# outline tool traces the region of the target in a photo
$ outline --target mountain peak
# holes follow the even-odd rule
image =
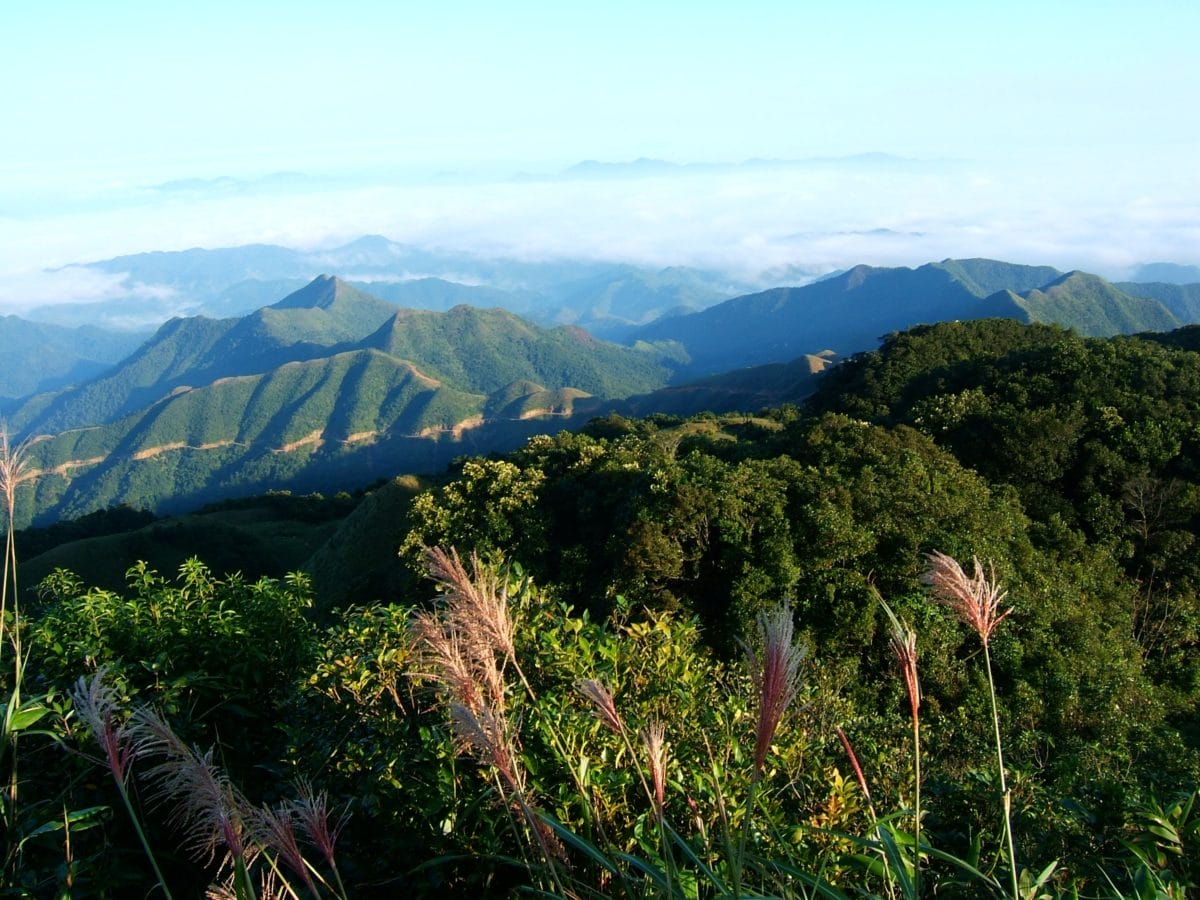
[[[321,274],[307,285],[272,305],[276,309],[328,309],[337,304],[360,298],[363,294],[348,283],[333,275]]]

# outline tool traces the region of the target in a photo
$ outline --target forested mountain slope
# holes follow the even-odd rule
[[[690,356],[689,373],[707,373],[745,365],[787,361],[801,355],[828,350],[846,354],[874,348],[884,335],[924,323],[993,317],[1060,324],[1091,336],[1176,328],[1185,321],[1176,316],[1154,297],[1128,295],[1100,277],[1078,272],[1064,274],[1048,267],[1032,267],[980,259],[930,263],[916,269],[857,267],[839,275],[798,288],[781,288],[733,299],[693,314],[657,321],[633,334],[638,340],[679,342]]]
[[[445,313],[405,311],[326,276],[273,305],[236,320],[174,319],[121,365],[80,387],[29,399],[12,418],[19,433],[38,436],[28,452],[41,473],[20,507],[21,520],[51,521],[123,502],[160,511],[186,509],[214,499],[275,488],[353,487],[398,470],[435,471],[464,451],[510,447],[538,428],[538,418],[570,416],[579,400],[598,401],[649,391],[667,382],[671,372],[658,352],[606,344],[574,328],[543,329],[502,311],[457,307]]]

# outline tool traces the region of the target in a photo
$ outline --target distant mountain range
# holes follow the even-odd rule
[[[32,321],[10,315],[0,317],[0,401],[6,398],[18,398],[42,391],[48,391],[93,377],[134,350],[148,335],[144,332],[113,331],[90,325],[68,327]]]
[[[1133,272],[1131,276],[1131,282],[1152,282],[1182,285],[1194,285],[1200,282],[1200,266],[1160,262],[1139,265]]]
[[[4,404],[13,435],[32,439],[31,457],[42,474],[19,497],[18,519],[43,523],[121,503],[172,513],[215,500],[273,489],[334,490],[405,472],[436,472],[455,456],[512,448],[533,433],[579,426],[595,415],[744,411],[801,399],[813,390],[820,373],[842,356],[877,347],[879,337],[921,323],[996,316],[1064,325],[1088,336],[1166,330],[1200,320],[1200,285],[1113,284],[1095,275],[979,259],[941,261],[914,269],[859,267],[808,285],[743,295],[691,312],[669,312],[650,324],[628,329],[624,345],[603,341],[576,325],[543,326],[501,308],[459,304],[443,311],[397,307],[406,286],[443,296],[440,286],[421,280],[393,283],[387,299],[325,274],[270,304],[240,316],[173,318],[122,360],[75,369],[74,383],[45,391],[46,376],[26,373],[36,391]],[[628,284],[600,271],[571,283],[602,310],[636,311],[636,299],[648,290],[676,297],[688,285],[700,292],[705,281],[690,270],[631,274]],[[32,358],[69,357],[59,346],[62,330],[22,331]],[[458,284],[455,296],[496,299],[498,289]],[[360,266],[396,246],[369,242],[358,247]],[[192,277],[203,280],[211,257],[201,254]],[[143,261],[147,273],[165,260],[151,253]],[[98,347],[108,339],[99,332],[89,333]]]
[[[801,169],[822,168],[926,171],[931,170],[943,170],[962,165],[962,160],[910,158],[881,152],[867,152],[834,157],[816,157],[797,159],[756,158],[734,163],[724,162],[703,162],[681,163],[652,158],[639,158],[631,161],[609,162],[586,160],[570,166],[558,176],[563,179],[622,179],[737,172],[770,169]]]
[[[1096,275],[977,259],[934,262],[915,269],[860,267],[798,288],[779,288],[735,298],[691,314],[661,319],[631,333],[632,340],[679,344],[689,359],[681,374],[699,375],[720,372],[739,366],[776,362],[827,349],[843,355],[874,348],[883,335],[922,323],[1001,316],[1022,321],[1061,324],[1087,336],[1169,330],[1199,319],[1200,285],[1114,284]]]
[[[580,260],[526,261],[428,250],[370,235],[331,250],[307,251],[269,245],[133,254],[75,267],[119,279],[115,297],[101,304],[65,302],[36,309],[30,317],[62,325],[97,324],[115,328],[133,319],[154,326],[179,315],[236,316],[258,309],[303,286],[320,273],[333,273],[354,285],[402,306],[443,310],[462,303],[478,306],[500,306],[544,324],[579,324],[598,334],[642,324],[677,307],[702,308],[759,286],[717,272],[677,267],[656,270],[625,264]]]

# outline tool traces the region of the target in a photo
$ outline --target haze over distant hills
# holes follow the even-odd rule
[[[388,283],[388,300],[329,274],[243,316],[172,318],[126,358],[70,384],[5,403],[13,435],[36,438],[30,452],[42,474],[21,501],[20,520],[45,522],[123,502],[161,512],[188,509],[211,500],[277,488],[329,491],[404,472],[436,472],[455,456],[511,448],[531,434],[581,425],[596,414],[750,410],[799,399],[812,391],[821,373],[842,356],[874,348],[881,336],[921,323],[996,316],[1063,325],[1087,336],[1168,330],[1200,319],[1200,285],[1114,284],[1096,275],[980,259],[946,260],[912,269],[859,267],[810,284],[738,296],[692,312],[669,311],[646,326],[625,325],[625,345],[606,342],[576,326],[544,327],[505,309],[459,303],[443,311],[397,307],[407,285],[441,298],[503,299],[520,295],[489,287],[418,280]],[[555,297],[587,297],[595,309],[634,312],[646,291],[675,296],[708,283],[696,271],[619,272],[598,263],[589,280],[572,263],[553,273],[515,262],[506,277],[526,266],[548,284],[565,272],[573,276]],[[149,277],[211,284],[221,258],[257,259],[268,276],[287,260],[276,248],[228,251],[149,255],[120,263]],[[351,244],[355,265],[369,269],[405,252],[386,241]]]
[[[1130,281],[1137,282],[1156,282],[1181,285],[1200,283],[1200,266],[1194,265],[1182,265],[1174,263],[1159,262],[1139,265],[1131,274]]]
[[[268,245],[142,253],[71,267],[77,270],[112,280],[111,297],[102,303],[62,303],[41,307],[28,314],[30,318],[67,325],[85,323],[119,326],[134,320],[154,326],[175,315],[234,316],[268,305],[326,272],[402,306],[443,310],[464,302],[476,306],[500,306],[544,324],[579,324],[598,334],[644,323],[676,307],[701,308],[758,287],[718,272],[680,267],[653,269],[626,264],[580,260],[533,261],[428,250],[370,235],[330,250],[308,251]]]

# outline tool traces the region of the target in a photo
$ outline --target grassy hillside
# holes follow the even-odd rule
[[[147,341],[119,365],[101,375],[68,390],[32,397],[11,415],[10,425],[18,433],[55,433],[110,421],[141,406],[159,399],[182,379],[232,325],[232,320],[190,319],[173,319],[165,324]]]
[[[458,306],[443,314],[402,309],[362,344],[411,361],[429,374],[472,391],[490,394],[516,381],[527,380],[549,387],[571,387],[604,397],[619,397],[665,384],[671,373],[654,351],[633,350],[597,340],[579,329],[565,328],[543,329],[502,310]]]
[[[882,335],[922,322],[1012,314],[1002,301],[982,299],[944,268],[929,265],[916,269],[883,269],[860,266],[838,276],[799,288],[781,288],[729,300],[700,312],[654,323],[636,333],[639,340],[678,340],[693,359],[688,371],[695,374],[707,374],[743,366],[790,360],[806,354],[829,350],[844,354],[873,346]]]
[[[829,349],[845,355],[875,347],[885,335],[923,323],[1000,317],[1061,324],[1087,335],[1107,335],[1176,328],[1181,321],[1157,300],[1128,295],[1100,277],[1076,271],[1065,275],[1049,267],[1029,267],[983,259],[947,260],[915,269],[858,267],[841,274],[800,288],[781,288],[729,300],[700,312],[655,322],[633,333],[635,339],[679,342],[691,359],[686,374],[703,374],[742,366],[784,361]]]
[[[1101,277],[1081,272],[1071,272],[1038,289],[1025,292],[1017,302],[1028,311],[1032,321],[1064,325],[1084,336],[1107,336],[1145,331],[1168,331],[1182,324],[1168,309],[1155,299],[1129,296]]]
[[[71,328],[31,321],[12,315],[0,316],[0,358],[5,361],[0,371],[0,398],[19,398],[39,392],[50,391],[94,377],[126,356],[145,340],[146,334],[139,332],[122,332],[90,326]]]
[[[1122,282],[1114,286],[1129,296],[1158,300],[1181,322],[1188,323],[1200,322],[1200,284],[1175,284],[1159,282],[1140,283],[1136,282]]]
[[[1021,293],[1043,287],[1061,277],[1063,273],[1049,266],[1028,266],[981,258],[967,259],[947,259],[933,265],[944,270],[962,282],[966,288],[979,297],[986,297],[1004,290]]]
[[[225,497],[280,488],[299,490],[353,487],[400,470],[435,472],[461,452],[506,449],[543,427],[541,417],[560,425],[597,403],[664,385],[670,373],[656,348],[632,349],[598,341],[576,328],[542,329],[503,311],[457,307],[446,313],[399,310],[334,278],[322,277],[274,305],[236,320],[185,319],[172,321],[121,366],[77,389],[29,399],[16,422],[24,432],[42,435],[30,449],[31,462],[41,473],[31,490],[23,493],[17,520],[47,522],[125,503],[162,513],[175,512]]]
[[[199,317],[175,319],[165,324],[131,356],[103,375],[57,395],[31,398],[11,416],[12,427],[19,433],[52,433],[110,422],[160,400],[181,387],[199,387],[221,378],[263,373],[288,362],[321,356],[336,343],[362,339],[396,310],[390,304],[364,294],[337,279],[322,277],[276,304],[240,318],[216,320]]]
[[[162,573],[174,573],[187,558],[199,555],[217,572],[240,572],[251,581],[263,576],[281,578],[288,572],[304,568],[310,558],[334,533],[357,501],[274,495],[177,517],[164,518],[132,530],[68,541],[22,561],[22,573],[28,584],[36,584],[57,568],[69,569],[88,583],[115,592],[127,587],[126,570],[139,560]]]

